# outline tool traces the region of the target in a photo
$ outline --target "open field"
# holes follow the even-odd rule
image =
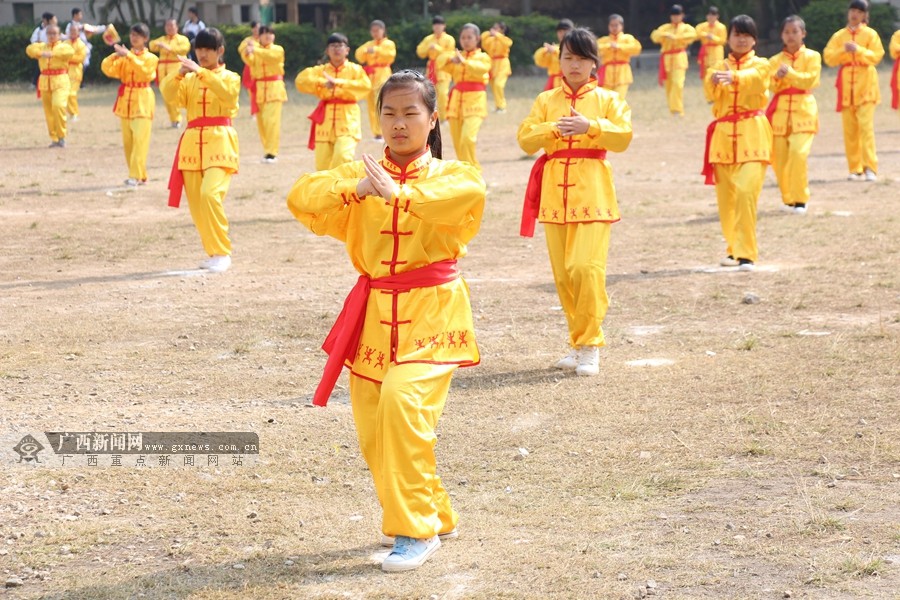
[[[611,155],[624,221],[614,226],[609,263],[610,306],[599,378],[577,378],[549,368],[567,348],[541,230],[532,241],[517,236],[521,201],[531,162],[515,145],[515,132],[543,81],[512,79],[510,111],[487,118],[478,145],[490,191],[483,226],[461,266],[471,286],[482,365],[458,371],[439,430],[438,465],[461,515],[460,533],[417,572],[392,576],[380,572],[380,511],[356,439],[343,377],[327,410],[307,407],[325,359],[318,347],[356,277],[339,243],[310,235],[284,207],[288,188],[314,161],[305,146],[312,103],[293,94],[286,106],[279,163],[260,165],[261,147],[246,106],[238,123],[243,161],[226,202],[235,248],[233,268],[218,277],[194,270],[203,253],[187,211],[166,208],[166,182],[179,132],[164,128],[165,112],[158,104],[147,187],[126,191],[118,122],[111,113],[115,87],[90,87],[82,93],[82,119],[71,126],[66,150],[49,151],[42,112],[31,91],[7,88],[0,96],[4,125],[0,147],[0,437],[50,431],[256,431],[262,447],[257,464],[240,467],[67,467],[34,469],[12,463],[0,469],[0,581],[17,578],[22,585],[4,590],[8,598],[323,598],[815,598],[900,598],[900,116],[884,104],[876,111],[881,180],[874,184],[848,183],[831,73],[818,94],[823,123],[809,163],[813,194],[807,216],[783,214],[771,171],[760,202],[760,269],[754,273],[726,272],[716,266],[723,253],[713,188],[701,185],[702,142],[710,115],[691,71],[684,120],[669,118],[648,71],[630,93],[636,137],[626,154]],[[379,144],[366,138],[358,151],[378,152]]]

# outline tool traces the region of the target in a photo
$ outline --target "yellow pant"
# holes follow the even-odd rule
[[[182,115],[181,111],[178,107],[177,103],[169,103],[164,100],[165,108],[166,108],[169,120],[172,123],[182,123]]]
[[[382,132],[379,115],[377,109],[377,100],[381,85],[377,88],[370,91],[366,99],[369,119],[372,132],[374,136],[381,136]]]
[[[476,159],[476,148],[477,136],[483,121],[483,117],[472,116],[461,119],[457,118],[450,119],[449,124],[453,144],[458,160],[469,162],[480,170],[481,166]]]
[[[126,162],[129,170],[129,178],[143,180],[147,179],[146,165],[152,128],[152,120],[148,118],[141,118],[131,119],[121,118],[122,137]]]
[[[71,80],[69,93],[67,101],[67,110],[68,114],[76,117],[79,115],[78,94],[81,85],[80,81]]]
[[[391,365],[382,384],[350,375],[350,396],[360,447],[373,478],[378,498],[383,510],[382,532],[390,536],[402,535],[420,539],[451,531],[458,523],[458,515],[451,506],[450,499],[437,474],[434,447],[436,443],[435,427],[444,407],[455,365],[412,364]]]
[[[874,127],[874,121],[875,103],[870,103],[859,106],[843,108],[842,117],[845,149],[850,173],[862,173],[866,167],[877,173],[878,169],[878,160],[876,154]]]
[[[229,225],[224,210],[223,202],[230,185],[231,173],[221,168],[214,167],[201,171],[182,171],[190,212],[201,239],[204,250],[209,256],[218,255],[230,255],[232,247],[228,235]]]
[[[508,79],[508,75],[501,75],[493,76],[490,81],[490,86],[494,97],[495,105],[498,110],[505,110],[507,106],[505,95],[505,87]]]
[[[673,69],[667,72],[667,76],[665,82],[665,89],[669,109],[672,114],[684,114],[683,97],[684,86],[685,84],[686,71],[681,69]]]
[[[450,80],[441,81],[439,80],[435,87],[436,87],[436,91],[438,108],[439,120],[443,121],[447,119],[447,108],[449,97]]]
[[[606,290],[606,268],[611,229],[611,224],[595,222],[591,223],[545,224],[545,235],[553,274],[559,298],[568,323],[570,342],[571,346],[604,346],[605,342],[602,325],[610,302]]]
[[[624,84],[621,85],[609,87],[606,89],[610,89],[618,93],[623,100],[625,99],[629,88],[629,84]]]
[[[338,136],[334,142],[323,142],[317,141],[315,144],[315,162],[317,171],[328,170],[353,161],[355,156],[355,151],[358,143],[356,139],[350,136]]]
[[[56,142],[66,137],[66,125],[67,121],[66,112],[66,108],[68,100],[69,88],[66,87],[51,91],[42,92],[41,97],[43,107],[49,135],[52,141]]]
[[[775,136],[772,166],[776,176],[784,204],[789,205],[809,203],[810,191],[808,185],[808,168],[807,161],[815,134],[811,133],[794,133],[787,136]]]
[[[259,111],[257,114],[257,125],[259,134],[265,154],[276,156],[278,155],[280,144],[280,131],[282,111],[282,102],[266,102],[259,105]]]
[[[747,259],[756,262],[758,257],[758,250],[756,234],[757,206],[763,183],[767,164],[760,162],[750,162],[738,164],[715,164],[716,191],[721,228],[727,244],[727,254],[737,259]]]

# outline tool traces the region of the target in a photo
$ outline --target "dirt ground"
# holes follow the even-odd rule
[[[771,172],[759,206],[760,262],[756,273],[729,272],[715,266],[724,253],[712,189],[699,176],[708,110],[692,71],[683,121],[669,117],[649,71],[630,93],[636,137],[627,153],[611,156],[624,220],[613,228],[608,277],[611,300],[599,378],[578,378],[550,368],[567,347],[541,231],[531,240],[517,236],[521,200],[532,161],[517,148],[514,134],[542,80],[513,78],[509,112],[487,118],[478,144],[489,192],[482,230],[460,265],[471,286],[482,365],[458,371],[439,430],[439,468],[461,514],[460,533],[417,572],[390,575],[380,572],[380,509],[356,443],[344,377],[328,409],[307,407],[325,359],[318,347],[356,277],[339,242],[313,236],[294,221],[284,205],[288,188],[314,164],[305,146],[312,103],[293,94],[284,114],[281,155],[276,165],[259,164],[262,148],[245,106],[238,124],[243,159],[226,203],[235,249],[233,268],[221,276],[197,271],[202,249],[187,210],[166,207],[166,182],[179,132],[167,129],[161,103],[152,136],[148,186],[128,191],[117,121],[111,113],[115,87],[84,89],[82,118],[71,126],[66,151],[50,150],[41,111],[31,91],[6,88],[0,96],[4,124],[0,158],[0,435],[14,438],[45,431],[256,431],[261,454],[253,465],[219,467],[31,467],[10,462],[0,470],[0,575],[8,598],[665,598],[900,598],[900,224],[897,213],[900,160],[900,116],[885,104],[877,110],[878,183],[848,183],[831,73],[818,93],[823,122],[809,162],[813,196],[807,216],[784,214]],[[379,145],[367,137],[358,151],[378,152]]]

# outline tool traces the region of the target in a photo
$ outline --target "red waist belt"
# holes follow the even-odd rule
[[[40,75],[48,76],[61,75],[69,73],[67,69],[49,69],[40,71]],[[39,85],[36,91],[38,98],[41,98],[41,91]]]
[[[436,69],[436,65],[434,60],[430,60],[427,62],[426,71],[427,71],[426,76],[432,83],[436,85],[438,81]]]
[[[765,112],[766,116],[771,124],[774,114],[776,111],[779,98],[783,96],[804,95],[810,94],[807,90],[803,90],[791,87],[780,91],[774,94]]]
[[[272,76],[265,77],[258,79],[254,80],[257,81],[261,81],[265,82],[276,81],[283,81],[284,78],[283,75],[274,75]]]
[[[232,119],[228,117],[201,117],[187,122],[187,128],[180,138],[176,151],[168,184],[169,194],[168,205],[175,208],[179,207],[184,183],[183,172],[178,168],[181,143],[186,132],[189,129],[219,126],[232,126]],[[200,165],[202,169],[202,160]]]
[[[346,360],[352,365],[356,355],[365,320],[366,305],[371,289],[380,289],[405,291],[417,288],[432,287],[453,281],[459,277],[456,259],[449,259],[433,263],[423,267],[394,275],[372,279],[362,274],[346,298],[342,309],[331,330],[323,343],[322,348],[328,355],[323,374],[314,395],[313,404],[317,406],[326,406],[337,379]]]
[[[704,158],[704,165],[701,173],[705,176],[705,185],[715,185],[715,175],[714,168],[710,160],[710,151],[712,139],[715,129],[718,124],[727,122],[734,123],[738,121],[765,115],[764,111],[760,110],[747,111],[725,116],[711,122],[707,129]]]
[[[700,67],[700,76],[701,80],[705,79],[706,67],[706,57],[708,53],[708,48],[718,46],[714,43],[706,43],[701,45],[698,54],[698,63]]]
[[[900,57],[895,62],[893,68],[890,83],[892,98],[891,105],[893,110],[900,108],[900,90],[898,90],[898,85],[900,85],[900,81],[898,81],[898,71],[900,71]]]
[[[324,123],[327,107],[328,105],[337,104],[357,104],[356,100],[334,99],[329,99],[325,100],[320,100],[313,112],[306,116],[312,121],[308,143],[308,147],[311,151],[315,149],[315,137],[316,125]]]
[[[684,49],[675,49],[661,52],[660,56],[658,72],[658,85],[663,86],[667,77],[667,72],[665,66],[665,55],[671,55],[683,53],[687,51]]]
[[[598,70],[597,75],[598,87],[603,87],[605,82],[606,72],[608,66],[625,65],[630,64],[630,61],[612,61],[608,62],[604,62]]]
[[[605,160],[608,152],[604,149],[570,149],[557,151],[549,155],[545,153],[538,157],[531,170],[526,190],[520,227],[520,237],[534,237],[535,221],[538,217],[540,205],[542,183],[544,167],[549,160],[554,159],[575,158]]]
[[[149,82],[133,82],[131,83],[123,83],[119,86],[116,100],[113,107],[113,113],[116,109],[120,98],[124,96],[125,90],[127,88],[146,88],[150,87],[151,83]]]
[[[449,102],[453,101],[454,94],[458,92],[462,93],[471,92],[482,92],[486,91],[486,85],[483,83],[462,81],[454,84],[450,91]]]
[[[179,63],[180,61],[173,59],[160,59],[157,64],[172,63]]]
[[[391,67],[391,64],[383,63],[376,63],[378,64],[363,65],[363,69],[368,75],[372,75],[377,68]]]
[[[491,59],[494,60],[500,60],[508,58],[508,56],[492,56]]]

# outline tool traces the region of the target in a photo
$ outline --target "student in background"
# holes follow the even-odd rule
[[[661,51],[658,75],[659,85],[665,87],[668,107],[672,115],[684,117],[683,91],[688,65],[687,49],[696,39],[696,30],[688,24],[684,23],[684,10],[680,4],[674,4],[670,10],[670,22],[659,27],[651,33],[651,40],[661,46]]]
[[[50,147],[64,148],[66,144],[66,110],[70,88],[68,73],[68,63],[74,54],[72,45],[60,41],[60,30],[56,24],[50,23],[44,29],[45,42],[35,42],[28,45],[25,53],[39,64],[39,78],[37,82],[37,93],[42,102],[47,126],[51,141]]]
[[[640,54],[642,49],[640,42],[633,35],[624,33],[624,18],[620,15],[614,14],[609,17],[608,27],[609,35],[598,38],[598,53],[602,62],[597,74],[598,86],[615,91],[624,99],[630,85],[633,81],[633,75],[630,63],[631,58]]]
[[[248,90],[250,101],[250,107],[251,117],[255,118],[256,114],[260,111],[256,99],[256,86],[251,74],[250,66],[245,63],[242,73],[242,87]],[[252,42],[255,44],[259,44],[259,30],[260,24],[256,21],[250,21],[251,35],[243,39],[238,47],[238,54],[242,56],[248,43]]]
[[[280,134],[283,103],[287,101],[287,95],[284,83],[284,47],[275,44],[275,32],[269,27],[262,25],[259,29],[259,43],[248,39],[241,56],[242,60],[250,66],[252,78],[256,86],[256,99],[259,109],[257,116],[257,127],[264,151],[262,162],[270,164],[276,162],[280,146]]]
[[[68,74],[70,85],[70,89],[67,104],[67,112],[69,116],[69,120],[73,123],[77,121],[79,116],[78,93],[80,89],[83,78],[84,63],[88,50],[86,45],[82,39],[80,27],[77,24],[67,28],[70,33],[66,42],[72,46],[74,53],[68,62]]]
[[[495,112],[503,114],[506,110],[507,104],[505,96],[505,87],[508,79],[512,73],[509,57],[510,49],[513,44],[512,39],[508,37],[509,29],[504,22],[495,22],[488,32],[483,32],[481,36],[481,44],[484,51],[491,57],[492,63],[489,80],[495,103]]]
[[[559,44],[544,43],[544,45],[536,50],[533,57],[535,65],[539,67],[547,70],[548,78],[544,88],[545,91],[561,86],[561,76],[559,62]],[[556,26],[556,33],[558,41],[561,41],[568,32],[574,28],[573,22],[568,19],[561,19]]]
[[[695,29],[697,38],[701,45],[698,53],[697,60],[700,70],[701,81],[705,78],[706,70],[724,59],[724,48],[726,44],[728,35],[726,26],[719,21],[719,11],[717,7],[711,6],[707,9],[706,21],[697,25]]]
[[[375,140],[383,140],[380,124],[380,119],[377,113],[376,105],[381,85],[389,78],[392,72],[392,65],[396,57],[396,47],[394,42],[386,37],[386,27],[384,22],[380,20],[374,20],[370,25],[370,34],[372,39],[358,48],[355,53],[356,60],[361,65],[371,81],[371,89],[367,98],[367,103],[370,126]]]
[[[164,25],[164,35],[151,41],[149,45],[150,51],[159,55],[159,60],[157,74],[157,81],[160,85],[169,74],[181,70],[181,63],[178,57],[187,57],[191,50],[191,41],[185,36],[178,33],[178,27],[176,19],[167,19]],[[181,127],[182,117],[180,110],[173,104],[166,101],[163,97],[171,126],[176,129]]]
[[[426,74],[429,80],[435,85],[437,96],[439,117],[442,122],[447,119],[446,112],[451,76],[447,73],[436,69],[437,59],[441,54],[448,52],[455,52],[456,42],[452,36],[446,33],[446,21],[441,15],[435,15],[432,20],[432,33],[425,37],[419,44],[416,51],[418,58],[427,59]]]

